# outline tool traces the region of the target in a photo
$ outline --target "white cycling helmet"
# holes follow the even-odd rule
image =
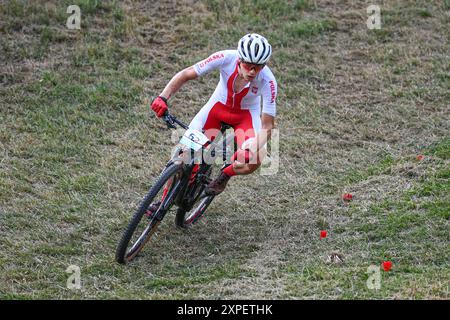
[[[237,50],[239,54],[240,59],[245,62],[255,64],[265,64],[269,59],[272,53],[272,48],[267,39],[260,35],[255,33],[245,35],[239,41]]]

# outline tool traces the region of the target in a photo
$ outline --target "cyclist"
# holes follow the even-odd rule
[[[205,134],[212,142],[223,121],[233,127],[238,148],[237,152],[231,157],[232,163],[220,172],[219,176],[208,184],[204,192],[208,195],[217,195],[223,191],[230,178],[235,175],[243,175],[252,173],[260,166],[266,151],[266,142],[270,138],[274,123],[276,111],[277,82],[272,72],[266,65],[272,53],[272,48],[267,39],[256,33],[246,35],[239,40],[237,50],[225,50],[217,52],[205,59],[179,72],[172,78],[159,96],[152,102],[151,107],[158,117],[162,117],[168,108],[167,100],[180,89],[183,84],[216,69],[220,70],[220,80],[214,92],[208,101],[192,120],[189,126],[190,129],[205,130]],[[261,99],[263,104],[261,113]]]

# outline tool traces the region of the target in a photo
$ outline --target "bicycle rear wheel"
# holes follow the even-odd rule
[[[203,198],[198,202],[194,205],[193,209],[187,211],[182,208],[178,208],[176,216],[176,225],[182,228],[186,228],[190,227],[198,221],[204,214],[214,198],[214,196],[207,196]]]
[[[145,197],[130,221],[119,242],[116,252],[116,261],[120,263],[125,264],[133,260],[142,249],[152,236],[165,215],[170,209],[176,196],[180,189],[180,184],[183,173],[182,164],[173,164],[165,169]],[[150,204],[161,201],[156,210],[149,210]]]

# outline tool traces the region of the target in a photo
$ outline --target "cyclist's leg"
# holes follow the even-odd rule
[[[196,115],[190,123],[189,128],[201,131],[204,130],[204,134],[205,134],[211,142],[217,137],[220,132],[221,120],[221,111],[224,106],[220,102],[214,103],[208,102]],[[195,164],[190,179],[190,184],[194,181],[193,179],[195,175],[199,168],[199,164]]]
[[[232,163],[223,170],[216,179],[209,184],[205,190],[205,194],[210,194],[217,195],[224,191],[229,180],[233,176],[237,174],[248,174],[254,171],[259,167],[258,156],[256,156],[256,163],[252,163],[252,159],[255,159],[255,155],[253,155],[249,143],[249,149],[245,145],[245,141],[256,138],[256,134],[261,130],[261,121],[259,115],[259,110],[251,112],[250,110],[239,110],[230,112],[225,116],[227,123],[231,124],[235,131],[235,136],[239,149],[231,158]]]
[[[238,147],[238,149],[231,159],[232,165],[226,168],[224,172],[231,176],[238,174],[249,174],[255,171],[260,166],[265,155],[266,154],[265,147],[258,151],[255,147],[257,134],[261,131],[261,119],[259,110],[242,110],[240,117],[239,115],[240,122],[233,126],[235,133],[235,137]]]
[[[220,102],[212,103],[208,102],[196,115],[189,124],[189,128],[201,131],[205,130],[204,134],[208,137],[209,140],[213,141],[217,136],[220,132],[220,128],[221,124],[220,111],[224,106]]]

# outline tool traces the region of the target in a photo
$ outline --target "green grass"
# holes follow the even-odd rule
[[[319,1],[198,1],[191,3],[138,2],[126,5],[118,1],[10,1],[0,4],[1,56],[0,125],[0,298],[7,299],[314,299],[449,299],[449,193],[448,60],[449,44],[446,40],[448,2],[423,4],[405,1],[382,4],[382,30],[367,30],[364,9],[356,3],[346,5]],[[173,215],[164,220],[156,241],[149,243],[140,258],[126,268],[113,262],[116,245],[135,208],[170,155],[170,131],[149,112],[149,98],[158,95],[175,73],[218,50],[233,48],[240,37],[250,31],[264,34],[275,48],[269,65],[279,81],[277,126],[280,130],[280,170],[276,176],[253,175],[233,178],[224,194],[215,199],[205,218],[194,229],[184,232],[173,228]],[[217,74],[212,74],[184,86],[171,100],[171,111],[185,121],[190,121],[216,87]],[[379,291],[367,289],[367,268],[387,260],[394,262],[390,272],[381,271],[382,287]],[[82,13],[81,30],[66,30],[67,5],[78,4]],[[81,267],[82,290],[67,290],[68,265]],[[326,263],[332,251],[344,255],[344,264]],[[345,191],[355,196],[349,204],[340,200]],[[328,238],[319,239],[320,230],[328,230]]]
[[[320,34],[326,31],[335,30],[336,28],[336,22],[333,20],[323,19],[325,20],[304,20],[300,21],[288,26],[286,31],[293,39],[297,38],[308,37]]]

